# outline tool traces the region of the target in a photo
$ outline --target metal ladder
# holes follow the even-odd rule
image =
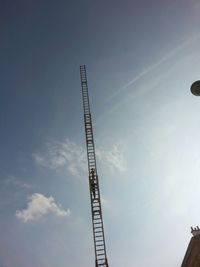
[[[84,114],[85,132],[86,138],[87,156],[88,160],[89,182],[90,193],[91,205],[92,218],[93,232],[94,243],[95,253],[95,267],[109,267],[108,264],[106,252],[105,238],[104,233],[102,213],[100,195],[99,184],[97,172],[96,161],[94,141],[92,125],[92,120],[90,110],[88,88],[86,70],[86,66],[81,64],[80,69],[81,84],[82,90],[82,94]]]

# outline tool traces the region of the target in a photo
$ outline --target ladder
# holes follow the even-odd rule
[[[100,194],[99,183],[97,172],[96,161],[94,141],[92,125],[92,121],[90,109],[87,78],[86,71],[86,66],[81,64],[80,68],[80,72],[82,92],[83,108],[84,112],[85,134],[86,138],[87,156],[88,161],[89,181],[90,194],[91,206],[92,219],[93,233],[94,242],[95,256],[95,267],[109,267],[108,264],[106,252],[105,238],[104,233],[102,213],[101,204]]]

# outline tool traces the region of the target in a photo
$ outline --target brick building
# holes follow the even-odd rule
[[[192,237],[189,244],[184,258],[182,263],[181,267],[200,267],[200,231],[199,227],[194,227],[196,228],[191,228],[191,232],[193,236]]]

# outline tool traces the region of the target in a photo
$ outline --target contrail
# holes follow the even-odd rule
[[[117,91],[110,96],[107,100],[109,101],[107,102],[111,101],[118,95],[124,91],[131,85],[132,85],[144,77],[149,73],[157,68],[182,50],[196,41],[200,39],[200,34],[197,34],[188,40],[171,51],[164,56],[157,62],[153,64],[141,72],[130,81]],[[148,86],[143,89],[142,90],[140,86],[140,90],[134,91],[135,97],[139,95],[144,94],[148,91],[150,91],[159,83],[164,76],[165,78],[167,74],[166,72],[161,74],[159,79],[157,76],[156,80],[152,81],[148,85]],[[111,113],[117,109],[121,106],[122,102],[128,101],[127,97],[126,99],[122,99],[118,102],[116,102],[107,109],[104,110],[104,111],[95,123],[99,124],[98,123],[103,117],[107,115],[107,113]]]
[[[111,99],[115,97],[119,94],[125,90],[131,85],[132,85],[136,82],[142,78],[147,74],[159,67],[162,64],[171,58],[179,52],[196,41],[200,38],[200,34],[196,35],[189,40],[180,45],[171,51],[163,57],[157,62],[153,64],[147,68],[145,69],[136,76],[130,81],[117,91],[109,98]]]

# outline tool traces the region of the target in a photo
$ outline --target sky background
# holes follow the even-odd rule
[[[200,98],[192,96],[189,89],[193,81],[200,79],[200,54],[199,50],[200,38],[200,2],[196,0],[139,0],[106,0],[76,0],[70,1],[54,0],[0,0],[0,146],[0,267],[83,267],[94,266],[94,256],[83,117],[79,70],[80,64],[86,64],[95,138],[98,171],[101,189],[108,259],[110,267],[176,267],[180,266],[190,239],[190,226],[200,225],[200,208],[198,207],[200,195]]]

